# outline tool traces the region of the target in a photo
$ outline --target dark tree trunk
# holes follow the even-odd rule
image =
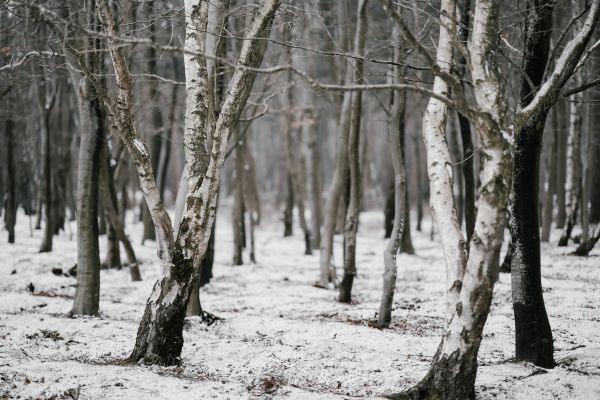
[[[394,188],[395,186],[395,182],[394,175],[392,175],[388,191],[386,196],[384,208],[384,239],[390,239],[393,227],[395,212],[395,192]]]
[[[467,250],[471,239],[474,228],[476,216],[475,203],[475,183],[473,165],[473,150],[471,129],[469,120],[460,113],[458,115],[459,120],[461,137],[463,150],[462,159],[462,171],[464,182],[464,217],[466,232],[466,236]]]
[[[102,268],[115,268],[119,269],[122,267],[120,255],[120,250],[119,241],[115,230],[113,226],[109,224],[107,235],[107,247],[104,261],[102,264]]]
[[[469,247],[474,229],[476,217],[475,200],[475,195],[476,191],[475,182],[473,160],[473,150],[472,135],[470,121],[463,114],[458,113],[459,128],[462,145],[462,158],[461,163],[464,186],[464,192],[463,213],[465,222],[467,251],[469,251]],[[471,0],[465,0],[460,4],[459,11],[459,16],[461,27],[459,34],[461,42],[467,45],[470,22]],[[466,69],[466,60],[461,54],[458,60],[459,67],[457,72],[461,79],[461,83],[464,88],[464,77]]]
[[[549,110],[547,106],[530,117],[523,129],[516,137],[513,153],[513,181],[511,193],[512,200],[510,228],[513,248],[511,268],[512,295],[515,318],[516,348],[516,358],[547,368],[554,367],[552,333],[545,308],[542,291],[540,256],[539,189],[539,175],[541,146],[545,123]],[[528,2],[528,10],[524,63],[524,70],[531,81],[536,87],[542,83],[547,62],[552,29],[552,15],[554,4],[553,0],[532,1]],[[520,95],[522,107],[528,105],[536,90],[530,87],[530,83],[523,78]]]
[[[52,182],[52,176],[51,137],[49,126],[49,111],[44,108],[45,114],[42,121],[44,137],[43,170],[43,188],[44,210],[45,219],[44,236],[39,252],[52,252],[54,230],[54,214],[52,208],[53,199]]]
[[[416,230],[420,232],[422,231],[423,209],[424,209],[423,202],[424,193],[423,192],[423,178],[422,165],[420,144],[420,140],[415,140],[414,148],[415,154],[415,159],[416,177],[417,183],[416,187],[417,193],[417,217]]]
[[[543,122],[535,121],[543,125],[538,127],[532,126],[535,132],[522,132],[516,145],[513,164],[513,191],[511,231],[514,250],[512,254],[511,271],[513,305],[515,317],[516,349],[516,357],[546,368],[554,367],[552,333],[544,303],[541,280],[538,191],[540,153],[541,147],[537,139],[541,137],[540,129],[544,129]],[[545,114],[539,118],[545,119]]]
[[[201,273],[200,280],[200,287],[202,287],[209,283],[213,276],[213,268],[215,252],[215,234],[217,217],[215,217],[215,221],[212,227],[210,237],[207,248],[206,252],[202,261],[201,267],[200,269]]]
[[[288,237],[293,235],[293,218],[294,198],[294,194],[291,173],[288,172],[287,183],[287,190],[285,207],[283,215],[284,231],[283,237]]]
[[[244,235],[245,228],[243,223],[244,219],[244,207],[243,184],[243,172],[244,166],[243,153],[243,149],[241,145],[238,145],[235,150],[234,159],[234,176],[233,180],[234,200],[232,211],[233,245],[234,245],[233,254],[233,265],[243,265],[243,261]],[[237,136],[237,131],[233,134]]]
[[[15,150],[13,132],[14,134],[14,123],[12,119],[6,119],[5,124],[6,146],[6,157],[5,161],[6,175],[7,180],[6,185],[7,189],[5,203],[5,225],[8,232],[8,243],[14,243],[15,239],[15,230],[17,206],[16,189],[16,174],[14,158],[14,154]]]

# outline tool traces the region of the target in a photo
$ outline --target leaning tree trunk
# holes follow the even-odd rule
[[[111,230],[113,230],[117,241],[122,243],[129,263],[130,274],[132,281],[140,281],[142,280],[138,262],[132,245],[126,233],[123,220],[120,218],[118,210],[118,202],[114,185],[113,172],[109,165],[107,156],[103,154],[101,158],[99,177],[100,186],[99,191],[101,203],[104,207],[107,220],[110,225],[109,236]],[[106,151],[106,145],[103,145],[102,152]],[[117,245],[115,250],[120,251]]]
[[[402,133],[400,123],[404,120],[400,115],[404,113],[405,105],[405,96],[394,90],[392,99],[391,116],[388,137],[394,174],[394,219],[390,239],[383,253],[385,270],[383,276],[383,291],[378,314],[378,324],[383,327],[388,327],[392,319],[392,310],[397,274],[397,266],[396,259],[400,245],[404,223],[403,218],[405,214],[406,202],[406,176],[400,138]],[[393,69],[393,77],[394,83],[402,83],[401,73],[399,65],[402,60],[399,48],[394,47],[394,61],[398,64]],[[398,44],[400,37],[398,28],[394,27],[393,37]]]
[[[513,153],[513,183],[511,193],[511,220],[510,224],[512,248],[511,273],[513,307],[515,316],[516,358],[547,368],[554,367],[552,333],[544,303],[541,280],[539,204],[539,182],[541,149],[545,123],[549,112],[549,107],[544,107],[529,118],[521,131],[516,135]],[[523,68],[529,79],[521,81],[521,107],[527,107],[544,78],[544,73],[548,59],[552,29],[553,0],[544,0],[541,4],[530,2],[529,5]]]

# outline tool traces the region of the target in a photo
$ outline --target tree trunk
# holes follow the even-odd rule
[[[396,187],[395,179],[396,174],[394,170],[394,173],[391,178],[388,191],[385,198],[384,211],[384,239],[388,239],[392,236],[393,227],[395,219],[395,185]]]
[[[566,185],[566,167],[568,135],[568,125],[564,122],[569,120],[568,113],[566,105],[567,103],[563,101],[559,101],[555,106],[557,109],[558,118],[557,123],[558,147],[557,152],[557,168],[555,172],[557,181],[557,211],[555,228],[563,229],[566,222],[566,193],[565,189]]]
[[[310,155],[310,177],[311,197],[312,199],[311,204],[312,240],[313,238],[312,247],[319,249],[321,242],[322,208],[323,210],[322,197],[321,168],[320,155],[320,149],[319,134],[316,119],[318,118],[310,111],[307,115],[309,125],[305,128],[308,132],[309,147]]]
[[[335,267],[332,261],[333,253],[333,244],[337,218],[343,192],[347,185],[347,171],[348,159],[347,155],[350,117],[352,93],[345,91],[340,110],[336,138],[335,166],[325,207],[323,227],[321,238],[320,261],[320,272],[319,279],[314,285],[318,287],[327,288],[331,281],[335,287],[337,279]],[[340,24],[344,25],[343,21],[347,19],[345,6],[338,7]],[[347,68],[344,80],[347,83],[352,82],[353,74],[350,68]]]
[[[378,314],[378,324],[383,327],[388,327],[392,319],[393,296],[395,291],[397,272],[397,265],[396,260],[404,227],[403,217],[405,216],[406,200],[406,177],[401,142],[402,129],[401,124],[405,108],[405,94],[394,91],[392,95],[391,117],[389,126],[388,137],[394,174],[394,219],[391,235],[387,245],[383,252],[385,270],[383,276],[383,291]],[[402,83],[400,67],[394,66],[392,70],[394,83]],[[394,47],[394,60],[398,65],[402,60],[399,48]],[[399,43],[400,35],[397,27],[394,28],[393,36],[395,41]]]
[[[6,184],[7,190],[5,202],[5,226],[8,232],[8,243],[15,243],[15,229],[17,208],[16,185],[16,171],[14,159],[15,152],[14,127],[14,123],[12,119],[8,118],[5,121],[6,153],[5,165],[6,171],[6,176],[7,180]]]
[[[118,207],[118,202],[114,185],[114,172],[110,166],[109,159],[107,155],[107,147],[105,143],[101,150],[99,180],[100,184],[99,188],[99,192],[101,203],[104,207],[107,220],[110,226],[109,238],[112,230],[115,235],[115,239],[122,243],[129,263],[130,274],[132,281],[140,281],[142,280],[138,262],[132,245],[125,231],[124,220],[119,216]],[[115,251],[119,251],[119,247],[115,245]]]
[[[360,138],[362,106],[362,92],[358,91],[352,94],[350,130],[348,148],[348,157],[350,181],[350,188],[348,205],[344,230],[344,272],[339,291],[339,302],[351,303],[353,282],[356,275],[356,246],[359,217],[361,193],[360,150]],[[357,7],[357,23],[354,48],[356,54],[364,54],[365,36],[367,32],[368,17],[367,10],[368,0],[359,0]],[[362,60],[357,60],[354,72],[354,82],[363,83],[364,65]]]
[[[569,104],[570,108],[569,123],[569,133],[567,145],[567,160],[565,192],[566,201],[565,205],[566,213],[566,219],[564,229],[557,246],[567,246],[573,229],[576,222],[581,199],[582,173],[581,146],[582,120],[582,106],[583,97],[581,93],[574,95]],[[577,72],[575,76],[575,81],[576,85],[582,83],[581,72]]]
[[[417,191],[417,217],[416,230],[420,232],[422,231],[423,209],[424,209],[423,202],[423,177],[421,156],[421,152],[419,140],[415,140],[415,145],[414,149],[415,153],[415,159],[416,177],[417,183],[416,187]],[[433,220],[432,223],[433,226]]]
[[[239,144],[235,149],[234,162],[234,177],[233,181],[234,199],[234,204],[232,210],[233,246],[234,244],[233,255],[233,265],[243,265],[243,250],[244,244],[242,239],[244,231],[244,226],[242,222],[244,218],[243,173],[244,165],[242,145]],[[245,141],[244,137],[238,140]]]
[[[98,236],[98,186],[101,148],[104,137],[103,118],[98,100],[93,100],[92,88],[87,78],[83,78],[80,87],[76,88],[79,113],[81,140],[79,150],[77,182],[77,193],[76,197],[78,218],[77,229],[78,250],[77,263],[77,287],[73,305],[70,314],[75,315],[97,315],[99,311],[100,279],[100,266]],[[74,78],[72,82],[79,82]]]
[[[115,72],[118,108],[112,108],[122,138],[134,160],[140,181],[155,227],[158,241],[162,272],[147,302],[146,309],[139,327],[135,346],[129,360],[133,362],[143,361],[156,364],[169,365],[178,363],[183,343],[182,328],[188,302],[194,280],[200,272],[200,264],[207,250],[211,230],[214,224],[220,175],[225,159],[228,138],[250,94],[256,75],[256,70],[260,65],[265,52],[271,26],[278,4],[278,0],[265,0],[257,12],[252,25],[248,30],[239,55],[237,63],[250,68],[236,68],[230,81],[229,90],[219,110],[214,115],[219,115],[213,125],[208,123],[209,108],[206,63],[206,58],[202,56],[205,49],[209,5],[205,2],[189,0],[185,3],[186,25],[191,28],[186,33],[186,47],[195,50],[198,55],[185,54],[186,80],[186,120],[184,138],[184,147],[188,172],[185,208],[175,237],[170,218],[160,198],[148,152],[138,135],[135,119],[131,79],[123,49],[111,38],[117,35],[117,28],[110,11],[107,0],[100,0],[99,7],[103,25],[109,35],[108,42]],[[211,148],[207,147],[208,127],[212,125],[210,135],[212,139]]]
[[[284,232],[283,236],[288,237],[293,235],[293,218],[294,196],[294,190],[290,171],[288,171],[287,175],[286,190],[287,188],[285,207],[283,215],[284,228]]]
[[[459,111],[458,118],[462,147],[462,159],[460,160],[462,169],[462,176],[464,183],[464,193],[463,212],[465,224],[467,249],[468,252],[473,232],[476,217],[475,200],[475,193],[476,191],[473,164],[473,147],[470,121]],[[467,45],[470,22],[471,0],[464,0],[459,3],[460,19],[460,26],[459,33],[460,39],[463,44]],[[456,63],[459,65],[458,75],[461,79],[461,83],[463,90],[465,86],[464,77],[466,70],[466,60],[461,53]]]
[[[551,154],[549,158],[547,168],[548,174],[547,185],[542,214],[542,229],[540,238],[541,242],[549,242],[552,227],[554,206],[554,196],[557,190],[557,177],[555,172],[557,168],[558,148],[558,123],[557,108],[556,106],[552,108],[553,122],[552,145]]]
[[[52,252],[54,230],[54,215],[52,207],[53,201],[52,179],[53,163],[51,150],[52,150],[51,142],[52,140],[49,124],[50,112],[49,105],[47,104],[40,104],[39,110],[41,114],[41,129],[43,137],[43,144],[44,148],[43,153],[43,192],[45,221],[44,234],[42,243],[39,252]],[[44,94],[44,102],[48,102],[47,101]]]
[[[541,281],[539,203],[539,187],[540,159],[545,122],[549,111],[549,107],[541,109],[529,118],[521,131],[517,133],[513,153],[513,182],[511,194],[511,220],[510,225],[512,246],[511,273],[513,307],[515,316],[516,358],[547,368],[554,367],[552,333],[544,304]],[[552,27],[553,0],[544,0],[540,3],[531,1],[528,5],[527,24],[523,68],[530,80],[522,79],[520,97],[521,107],[526,107],[543,81],[546,64],[548,60]]]
[[[543,298],[541,280],[538,193],[539,166],[540,162],[541,140],[546,115],[544,113],[534,120],[520,133],[514,150],[511,229],[513,249],[511,263],[512,293],[515,318],[516,348],[516,357],[549,369],[554,366],[552,333],[546,312]]]

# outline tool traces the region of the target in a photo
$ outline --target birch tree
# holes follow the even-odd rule
[[[100,0],[99,8],[103,26],[109,37],[108,41],[114,70],[117,89],[117,102],[110,105],[120,136],[132,157],[155,228],[161,264],[161,274],[152,291],[139,327],[135,346],[129,360],[165,365],[178,364],[183,344],[182,331],[186,308],[195,277],[199,272],[200,263],[207,249],[216,210],[217,192],[229,136],[249,95],[259,66],[265,53],[269,31],[278,5],[278,0],[263,0],[243,43],[229,87],[218,114],[208,99],[206,58],[203,56],[206,44],[206,29],[208,18],[208,2],[196,0],[185,1],[186,21],[186,123],[184,142],[187,170],[187,191],[183,213],[176,232],[160,198],[147,148],[140,139],[137,129],[133,107],[132,78],[127,66],[124,50],[119,44],[116,25],[106,0]],[[210,131],[212,136],[210,147],[206,140]]]
[[[397,275],[397,256],[403,235],[405,210],[406,206],[406,176],[402,151],[400,142],[401,128],[400,124],[403,119],[401,113],[404,113],[405,103],[405,94],[396,91],[392,92],[392,103],[388,135],[391,157],[394,173],[394,219],[389,241],[383,252],[384,265],[383,286],[383,291],[378,314],[378,324],[385,327],[389,326],[392,319],[391,315]],[[401,63],[400,37],[399,28],[394,25],[393,32],[393,37],[396,44],[394,48],[394,60],[397,64]],[[401,83],[401,74],[400,67],[396,65],[392,68],[393,83]]]
[[[467,48],[456,42],[454,25],[456,4],[453,0],[442,0],[440,11],[440,34],[436,57],[432,56],[409,29],[399,13],[395,11],[391,0],[381,0],[385,9],[398,25],[403,39],[410,43],[428,63],[435,77],[432,95],[423,122],[423,133],[427,149],[433,212],[443,245],[447,269],[447,327],[427,374],[418,384],[405,392],[389,396],[398,399],[438,399],[442,398],[475,399],[474,386],[477,368],[477,355],[491,302],[495,274],[493,268],[495,255],[502,241],[511,182],[509,140],[541,109],[553,103],[571,76],[580,61],[600,13],[600,0],[593,1],[579,32],[565,47],[556,61],[555,66],[529,103],[520,107],[512,119],[509,115],[509,108],[504,97],[498,69],[495,34],[499,32],[497,3],[491,0],[478,0],[475,6],[472,35]],[[478,211],[467,257],[463,234],[457,228],[456,210],[453,203],[451,167],[445,135],[445,104],[451,104],[470,118],[479,136],[481,145],[481,184],[477,194],[476,207]],[[469,104],[462,92],[460,83],[447,70],[453,43],[465,56],[473,84],[474,104]],[[448,98],[451,87],[453,99]]]

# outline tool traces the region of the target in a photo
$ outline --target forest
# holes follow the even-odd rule
[[[541,399],[600,400],[600,5],[599,0],[0,0],[0,399],[332,399],[381,398],[410,400]]]

